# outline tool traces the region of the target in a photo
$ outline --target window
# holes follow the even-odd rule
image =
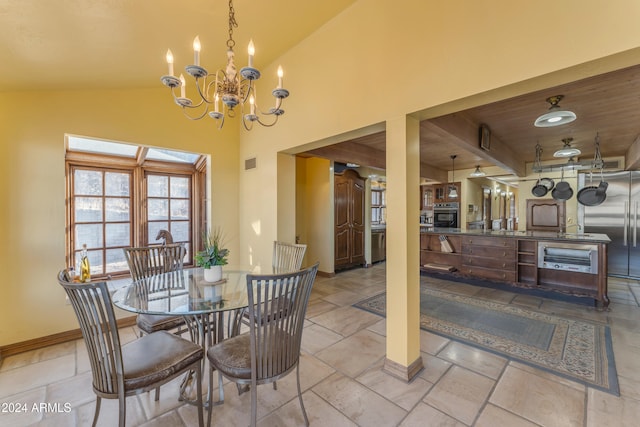
[[[198,154],[151,148],[72,136],[68,136],[66,157],[68,210],[67,221],[67,262],[69,266],[76,266],[81,249],[86,243],[90,262],[92,279],[129,274],[123,248],[131,246],[144,246],[163,243],[157,237],[160,230],[169,230],[175,242],[184,243],[187,249],[186,265],[192,264],[193,248],[198,246],[205,221],[204,204],[205,157]]]

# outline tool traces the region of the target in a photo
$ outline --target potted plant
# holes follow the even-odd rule
[[[224,237],[221,229],[217,228],[212,232],[206,231],[203,234],[203,244],[204,250],[196,253],[195,258],[196,265],[204,269],[204,277],[207,282],[216,282],[222,280],[222,266],[227,264],[227,258],[229,254],[229,250],[224,247]]]

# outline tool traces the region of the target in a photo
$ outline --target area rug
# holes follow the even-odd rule
[[[472,345],[510,359],[530,365],[615,395],[619,397],[619,389],[612,346],[610,328],[606,325],[541,313],[523,307],[464,296],[427,288],[421,284],[420,319],[421,328],[448,338]],[[385,317],[386,305],[386,294],[382,293],[354,304],[354,306]]]

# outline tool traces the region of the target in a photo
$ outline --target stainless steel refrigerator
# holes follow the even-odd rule
[[[585,206],[578,203],[578,223],[584,227],[584,233],[602,233],[608,235],[611,240],[608,250],[608,275],[640,278],[640,237],[639,233],[640,199],[640,171],[624,171],[604,173],[604,179],[608,184],[605,201],[597,206]],[[579,187],[593,185],[597,186],[600,181],[600,173],[593,173],[591,182],[589,174],[579,174]]]

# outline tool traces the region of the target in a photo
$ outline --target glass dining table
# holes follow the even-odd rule
[[[205,281],[202,268],[192,268],[160,274],[134,281],[116,290],[112,297],[113,304],[120,309],[140,314],[183,316],[192,340],[206,348],[224,339],[238,334],[242,325],[242,320],[248,301],[246,276],[250,273],[259,274],[260,268],[224,266],[222,280],[213,283]],[[190,376],[181,386],[181,399],[191,401],[187,396],[193,394],[184,390],[192,383]]]

